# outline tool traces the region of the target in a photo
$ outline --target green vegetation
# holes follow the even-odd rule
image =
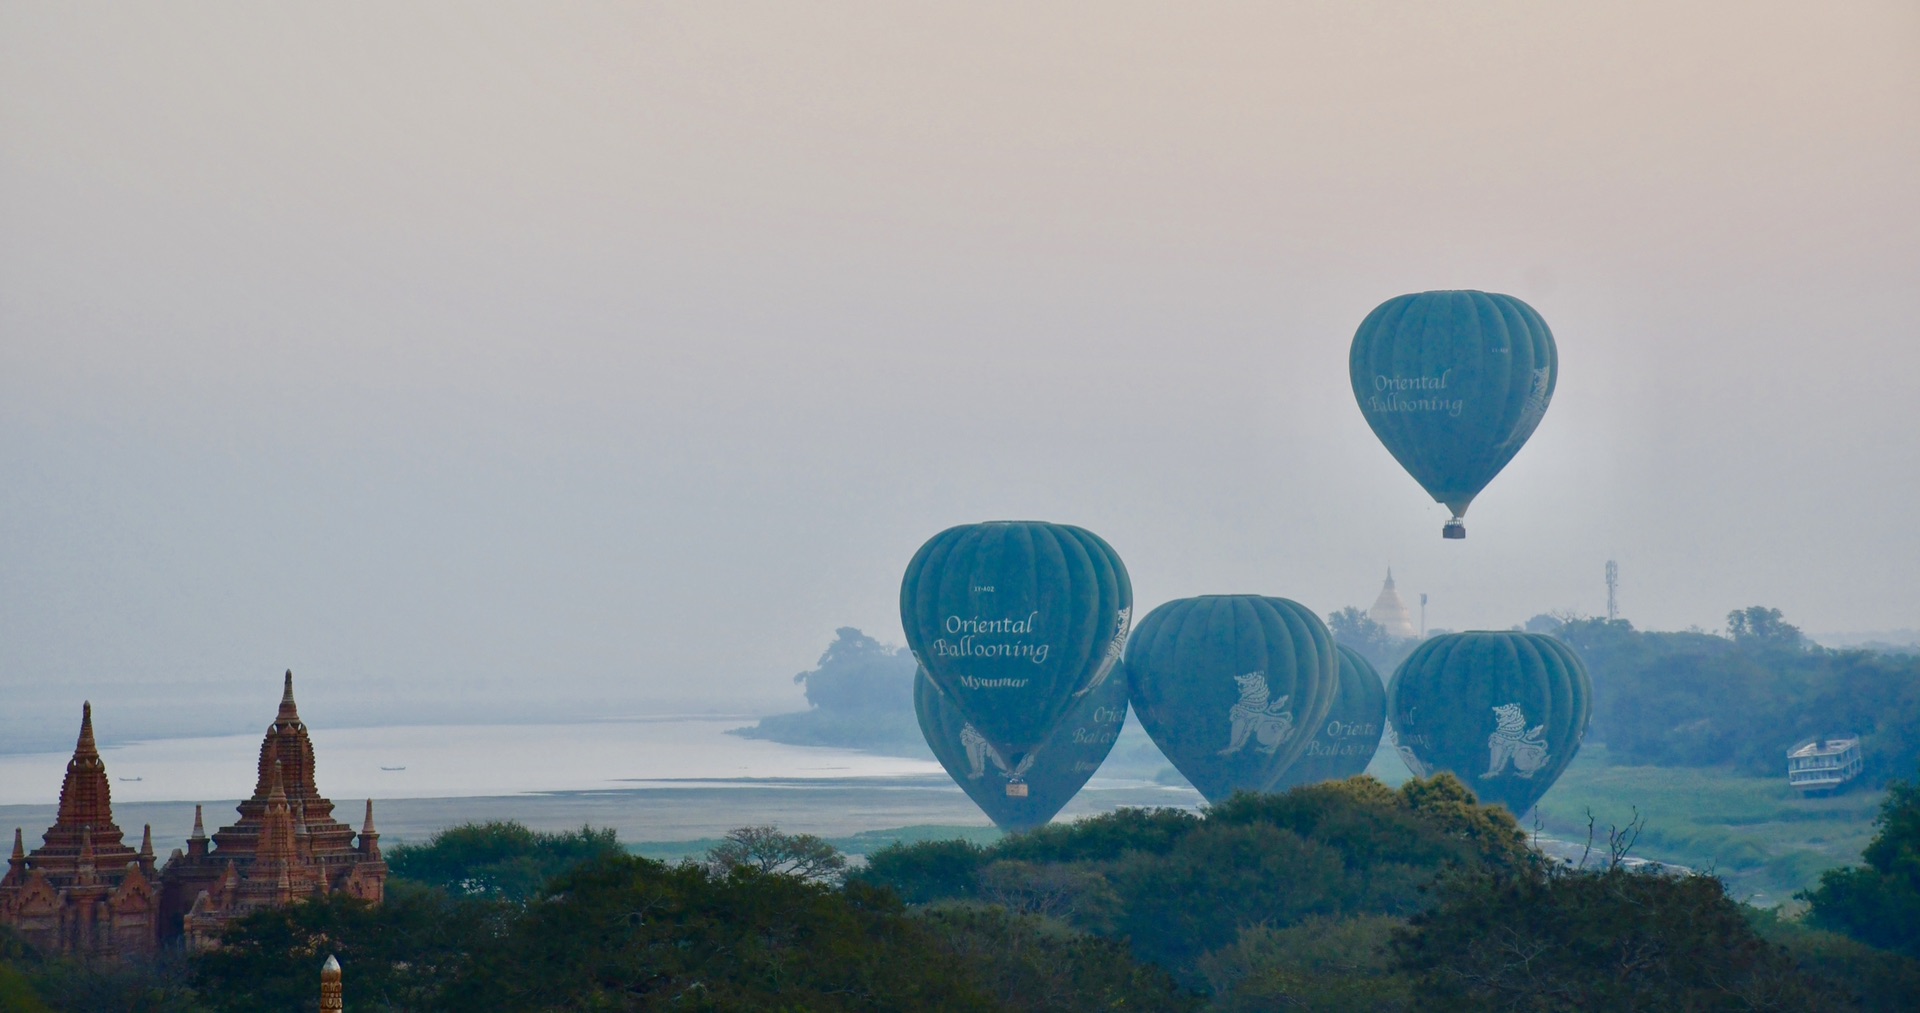
[[[1785,903],[1795,891],[1812,886],[1822,871],[1850,861],[1867,843],[1880,793],[1861,789],[1832,797],[1804,798],[1788,787],[1783,776],[1757,776],[1725,768],[1616,765],[1607,746],[1588,744],[1536,809],[1541,832],[1565,840],[1584,840],[1588,811],[1603,823],[1627,824],[1637,814],[1645,821],[1636,854],[1717,875],[1727,882],[1730,894],[1743,902],[1766,906]]]
[[[349,1007],[360,1010],[550,1009],[1367,1010],[1903,1010],[1920,990],[1920,962],[1893,950],[1911,947],[1920,819],[1920,788],[1896,784],[1862,868],[1829,876],[1805,922],[1738,904],[1715,878],[1634,871],[1626,860],[1639,825],[1603,837],[1596,861],[1577,868],[1542,857],[1504,808],[1482,805],[1454,778],[1442,774],[1391,788],[1367,776],[1266,795],[1239,794],[1203,812],[1133,808],[1016,835],[938,840],[936,827],[901,832],[846,876],[843,855],[822,839],[757,826],[732,832],[700,860],[670,865],[630,855],[604,830],[542,836],[512,823],[459,826],[403,854],[432,884],[396,876],[381,907],[339,896],[256,914],[232,925],[220,951],[148,964],[90,965],[42,959],[0,932],[0,1010],[212,1013],[313,1008],[318,963],[331,952],[347,965]],[[510,889],[524,869],[570,863],[524,899]]]
[[[1810,903],[1809,921],[1814,925],[1841,932],[1872,945],[1920,959],[1920,781],[1894,781],[1876,823],[1880,830],[1863,852],[1864,865],[1826,871],[1818,888],[1801,896]]]
[[[386,851],[386,862],[395,877],[443,889],[453,894],[521,900],[534,896],[549,879],[586,859],[624,851],[612,831],[584,827],[578,831],[556,833],[536,832],[516,822],[490,822],[481,824],[468,823],[438,833],[426,845],[396,845]]]
[[[1593,680],[1595,708],[1588,740],[1604,742],[1616,762],[1639,766],[1729,766],[1755,776],[1784,778],[1785,752],[1806,737],[1850,732],[1861,735],[1868,784],[1879,785],[1920,763],[1920,656],[1829,650],[1813,646],[1775,610],[1756,606],[1729,614],[1730,639],[1701,632],[1640,632],[1624,620],[1580,619],[1567,622],[1556,633],[1579,652]]]
[[[1800,969],[1791,953],[1762,939],[1714,877],[1670,876],[1632,871],[1615,861],[1591,871],[1548,862],[1472,872],[1442,880],[1434,907],[1415,916],[1394,941],[1400,971],[1408,976],[1419,1009],[1673,1010],[1819,1010],[1847,1008],[1832,984]]]

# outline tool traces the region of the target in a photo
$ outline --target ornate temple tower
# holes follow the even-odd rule
[[[184,936],[189,948],[211,948],[228,922],[249,912],[339,892],[377,903],[383,899],[387,869],[380,853],[369,799],[365,824],[356,843],[354,828],[333,818],[334,805],[315,787],[315,758],[308,730],[297,713],[290,670],[286,675],[280,708],[261,745],[255,792],[238,806],[240,821],[213,834],[210,846],[199,811],[185,852],[175,851],[163,871],[161,900],[162,932],[166,937]]]
[[[16,828],[7,871],[0,879],[0,924],[13,928],[37,948],[50,953],[108,957],[155,952],[158,942],[157,888],[150,826],[138,851],[126,845],[112,816],[109,781],[94,739],[90,703],[86,704],[74,754],[67,767],[55,824],[45,832],[43,846],[27,854],[21,830]]]
[[[1418,632],[1406,607],[1397,594],[1393,577],[1389,567],[1383,588],[1368,612],[1368,617],[1381,626],[1392,636],[1403,639],[1418,636]]]

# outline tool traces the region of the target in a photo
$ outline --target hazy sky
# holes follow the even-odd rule
[[[798,672],[847,624],[897,643],[900,570],[923,539],[958,521],[1038,517],[1091,527],[1127,560],[1141,608],[1207,591],[1279,593],[1324,612],[1370,601],[1388,564],[1438,627],[1508,626],[1542,610],[1604,610],[1603,562],[1620,561],[1623,613],[1643,628],[1718,627],[1729,609],[1761,602],[1811,631],[1920,627],[1920,5],[1893,3],[1101,3],[1077,4],[7,4],[0,7],[0,748],[50,723],[65,737],[86,694],[119,736],[187,716],[264,726],[289,665],[316,720],[513,705],[513,713],[791,707]],[[1465,286],[1531,302],[1554,328],[1563,365],[1553,407],[1530,443],[1473,507],[1465,543],[1438,538],[1445,515],[1379,446],[1352,401],[1345,360],[1354,327],[1375,304],[1401,292]]]

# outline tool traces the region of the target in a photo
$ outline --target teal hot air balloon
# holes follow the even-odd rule
[[[1520,817],[1532,808],[1576,755],[1589,720],[1591,687],[1584,665],[1568,646],[1553,637],[1530,633],[1473,631],[1434,637],[1422,643],[1394,673],[1388,693],[1388,713],[1400,755],[1418,776],[1449,770],[1486,802],[1498,802]]]
[[[1128,645],[1126,667],[1132,703],[1146,731],[1181,773],[1211,801],[1221,801],[1237,790],[1267,791],[1304,750],[1333,705],[1338,683],[1338,656],[1327,628],[1312,611],[1288,599],[1250,595],[1223,595],[1181,599],[1163,604],[1143,618]]]
[[[1385,730],[1386,691],[1383,682],[1371,663],[1347,645],[1336,645],[1339,658],[1338,688],[1333,706],[1302,753],[1272,786],[1276,790],[1353,777],[1365,771],[1376,751]]]
[[[908,644],[946,700],[1009,762],[1016,766],[1053,731],[1081,694],[1104,683],[1123,653],[1131,612],[1131,586],[1124,566],[1107,542],[1079,527],[1041,522],[1007,521],[956,526],[938,534],[921,547],[907,567],[901,590],[901,616]]]
[[[923,669],[915,679],[915,710],[929,747],[956,783],[1001,828],[1018,833],[1048,823],[1087,782],[1111,750],[1127,714],[1127,688],[1124,678],[1110,678],[1077,699],[1048,740],[1028,753],[1018,765],[1009,762],[944,698]]]
[[[1436,501],[1452,509],[1453,516],[1443,529],[1444,538],[1465,538],[1464,515],[1472,500],[1518,452],[1542,419],[1557,383],[1557,353],[1552,334],[1538,313],[1516,297],[1473,291],[1437,291],[1395,297],[1371,311],[1357,330],[1350,351],[1350,380],[1363,415],[1381,442]]]

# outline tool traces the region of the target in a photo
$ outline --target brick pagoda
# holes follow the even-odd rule
[[[44,952],[109,957],[153,954],[159,942],[158,893],[150,826],[138,852],[124,843],[122,830],[113,821],[107,771],[95,743],[90,706],[87,702],[74,755],[67,766],[55,824],[45,832],[43,846],[27,854],[21,830],[16,828],[6,874],[0,877],[0,924],[13,929]]]
[[[209,842],[197,807],[194,828],[185,852],[175,851],[164,869],[160,906],[162,935],[183,936],[189,949],[213,947],[226,924],[248,913],[338,892],[377,903],[383,899],[387,868],[381,856],[370,801],[358,840],[352,827],[333,818],[334,805],[315,788],[315,757],[307,728],[299,718],[288,671],[278,714],[262,741],[254,794],[238,806],[240,821],[215,833]]]

